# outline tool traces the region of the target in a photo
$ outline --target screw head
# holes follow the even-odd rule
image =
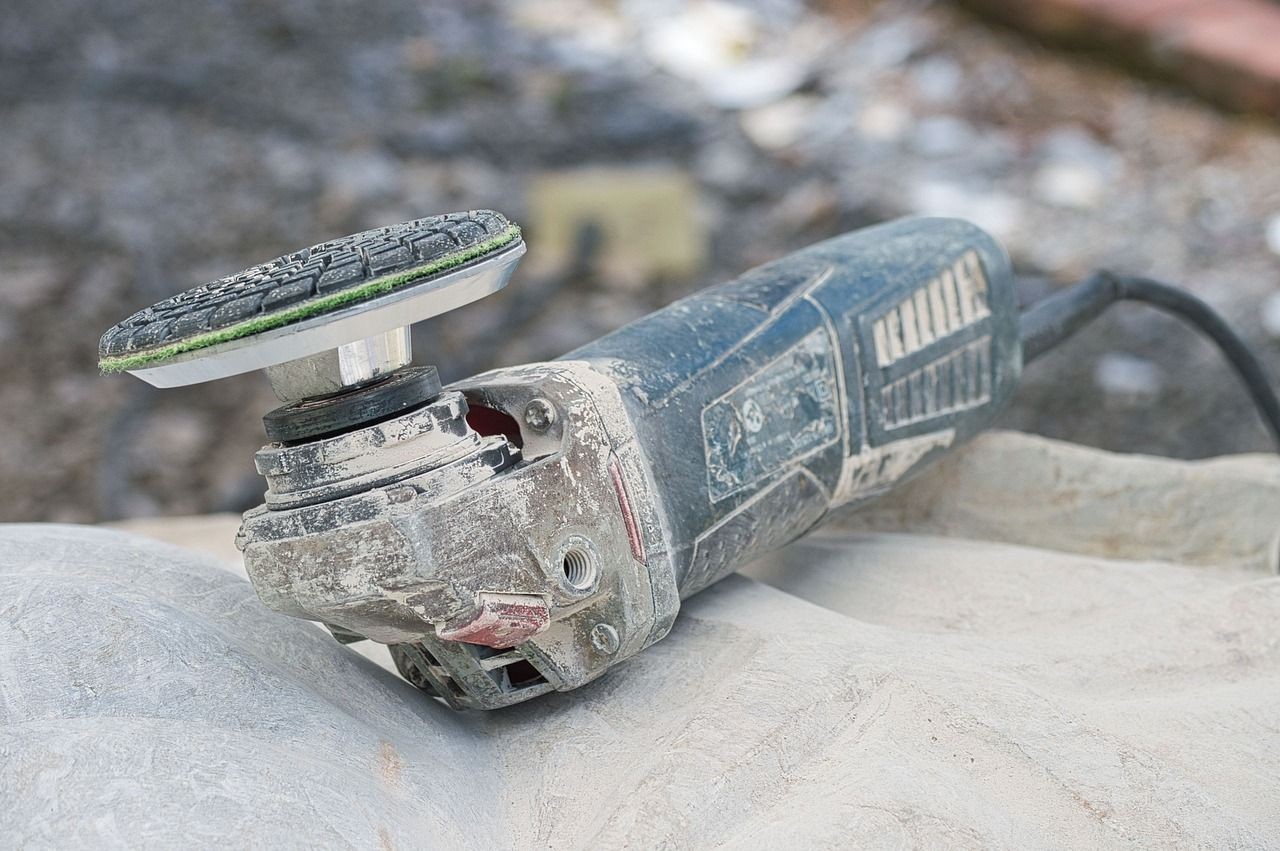
[[[615,628],[610,624],[602,622],[594,625],[590,632],[590,638],[593,645],[603,653],[611,655],[617,652],[620,646],[619,636]]]
[[[523,415],[525,424],[532,430],[539,433],[547,431],[555,422],[557,417],[555,407],[547,400],[540,398],[534,398],[526,405]]]

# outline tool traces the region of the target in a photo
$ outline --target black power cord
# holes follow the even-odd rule
[[[1280,403],[1260,362],[1248,346],[1209,305],[1184,290],[1150,279],[1099,271],[1065,291],[1036,303],[1020,316],[1020,332],[1024,363],[1030,362],[1068,338],[1114,303],[1124,300],[1143,302],[1184,319],[1212,340],[1224,354],[1244,384],[1280,451]]]

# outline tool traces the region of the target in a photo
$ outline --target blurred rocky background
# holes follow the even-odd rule
[[[1101,265],[1183,283],[1230,317],[1280,377],[1280,127],[1265,87],[1230,87],[1179,72],[1178,39],[1145,43],[1146,54],[1123,38],[1063,48],[1053,32],[985,3],[759,0],[576,0],[161,3],[154,0],[9,0],[0,31],[0,520],[82,521],[245,508],[261,496],[251,457],[263,440],[259,416],[277,403],[259,374],[162,393],[129,376],[99,377],[95,365],[98,334],[131,311],[190,286],[327,237],[436,212],[490,206],[524,224],[531,252],[506,292],[420,327],[415,352],[449,380],[495,365],[552,357],[684,294],[829,235],[905,214],[963,215],[1006,243],[1033,300]],[[1216,352],[1186,328],[1139,306],[1123,306],[1031,370],[1003,425],[1117,450],[1195,457],[1267,448],[1257,417]],[[1163,68],[1127,61],[1142,54],[1164,57]]]

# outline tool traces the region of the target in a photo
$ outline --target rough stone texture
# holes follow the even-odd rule
[[[245,584],[206,557],[118,532],[59,526],[0,526],[0,792],[0,833],[19,845],[188,847],[193,844],[395,847],[857,847],[875,845],[990,847],[1268,847],[1280,830],[1279,643],[1280,577],[1245,550],[1264,544],[1279,512],[1280,460],[1255,456],[1199,465],[1110,456],[1020,436],[994,435],[895,500],[924,500],[922,528],[1034,542],[1078,537],[1077,553],[959,538],[828,529],[687,601],[671,635],[594,685],[493,714],[454,714],[364,663],[314,628],[264,611]],[[1074,477],[1043,495],[1035,526],[1028,525],[1027,497],[1065,469]],[[1136,525],[1133,513],[1159,491],[1169,495],[1165,509]],[[1099,555],[1123,538],[1126,560]],[[1232,505],[1205,511],[1209,492]],[[1167,560],[1192,551],[1196,567]],[[1112,511],[1085,512],[1098,499]]]
[[[980,436],[925,474],[841,520],[843,528],[978,538],[1106,558],[1153,559],[1184,564],[1229,566],[1277,572],[1280,538],[1280,464],[1275,456],[1259,454],[1227,456],[1191,463],[1139,455],[1102,455],[1090,449],[1013,432],[994,431]],[[1186,519],[1180,528],[1172,518]]]

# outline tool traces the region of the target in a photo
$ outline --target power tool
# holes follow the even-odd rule
[[[495,211],[474,211],[419,219],[322,243],[187,291],[140,311],[106,332],[99,346],[103,371],[127,371],[159,387],[174,387],[264,368],[281,405],[263,418],[268,442],[254,459],[267,484],[264,504],[245,513],[237,541],[254,588],[270,609],[323,623],[342,643],[368,639],[386,644],[405,679],[456,708],[494,709],[587,683],[667,635],[684,599],[814,528],[837,511],[879,496],[987,427],[1014,391],[1022,367],[1120,298],[1142,299],[1189,318],[1223,347],[1280,441],[1280,407],[1259,363],[1234,333],[1197,298],[1157,282],[1102,273],[1019,314],[1010,259],[995,239],[967,221],[938,218],[903,219],[829,239],[670,305],[553,361],[501,368],[442,387],[434,367],[413,365],[409,326],[504,288],[525,247],[519,228]]]

